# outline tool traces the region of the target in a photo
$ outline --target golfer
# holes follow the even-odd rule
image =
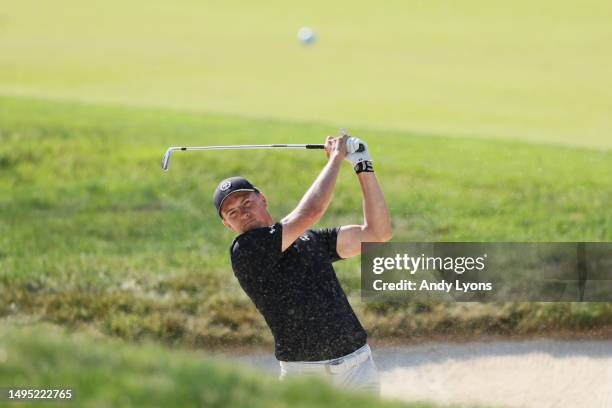
[[[222,181],[214,193],[214,203],[224,225],[239,234],[234,240],[230,249],[233,271],[240,284],[267,322],[275,340],[275,356],[280,361],[281,379],[299,375],[318,374],[325,377],[335,386],[379,393],[380,389],[379,377],[367,341],[367,335],[352,309],[332,267],[333,262],[359,255],[362,242],[388,241],[392,234],[388,209],[373,169],[366,142],[358,141],[366,147],[362,152],[347,153],[347,136],[326,138],[325,146],[328,162],[294,210],[276,223],[268,211],[268,202],[264,194],[243,177],[232,177]],[[308,229],[320,220],[330,203],[342,163],[345,159],[349,161],[356,173],[362,189],[364,219],[362,224],[320,229]]]

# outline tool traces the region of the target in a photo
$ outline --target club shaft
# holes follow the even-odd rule
[[[171,154],[175,151],[204,150],[224,150],[247,149],[264,149],[283,148],[306,149],[324,149],[324,144],[258,144],[256,145],[231,145],[209,146],[180,146],[170,147],[166,152],[162,161],[162,170],[167,171],[169,164]]]
[[[173,147],[169,149],[176,150],[186,151],[189,150],[217,150],[240,149],[257,149],[280,148],[295,148],[318,149],[324,149],[324,144],[258,144],[256,145],[232,145],[210,146],[195,146]]]

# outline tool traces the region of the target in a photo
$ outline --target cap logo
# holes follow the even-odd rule
[[[226,180],[227,181],[222,182],[220,186],[220,190],[223,191],[227,191],[231,186],[231,182]]]

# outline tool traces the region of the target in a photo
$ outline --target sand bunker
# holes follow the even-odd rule
[[[380,349],[376,356],[382,379],[382,396],[409,401],[426,400],[444,404],[456,403],[468,405],[477,404],[505,407],[612,407],[612,342],[585,342],[531,341],[525,342],[474,343],[456,345],[434,344],[414,347],[388,348]]]
[[[381,374],[383,398],[409,401],[430,401],[442,404],[482,405],[504,407],[549,408],[600,407],[612,408],[612,341],[563,341],[539,340],[533,341],[452,344],[436,343],[413,346],[389,347],[373,347],[374,358]],[[274,373],[278,371],[278,364],[270,354],[250,354],[231,358]]]

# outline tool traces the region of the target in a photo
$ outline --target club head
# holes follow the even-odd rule
[[[169,163],[171,155],[174,149],[173,148],[169,148],[164,155],[162,161],[161,166],[164,171],[167,171],[169,167]]]

